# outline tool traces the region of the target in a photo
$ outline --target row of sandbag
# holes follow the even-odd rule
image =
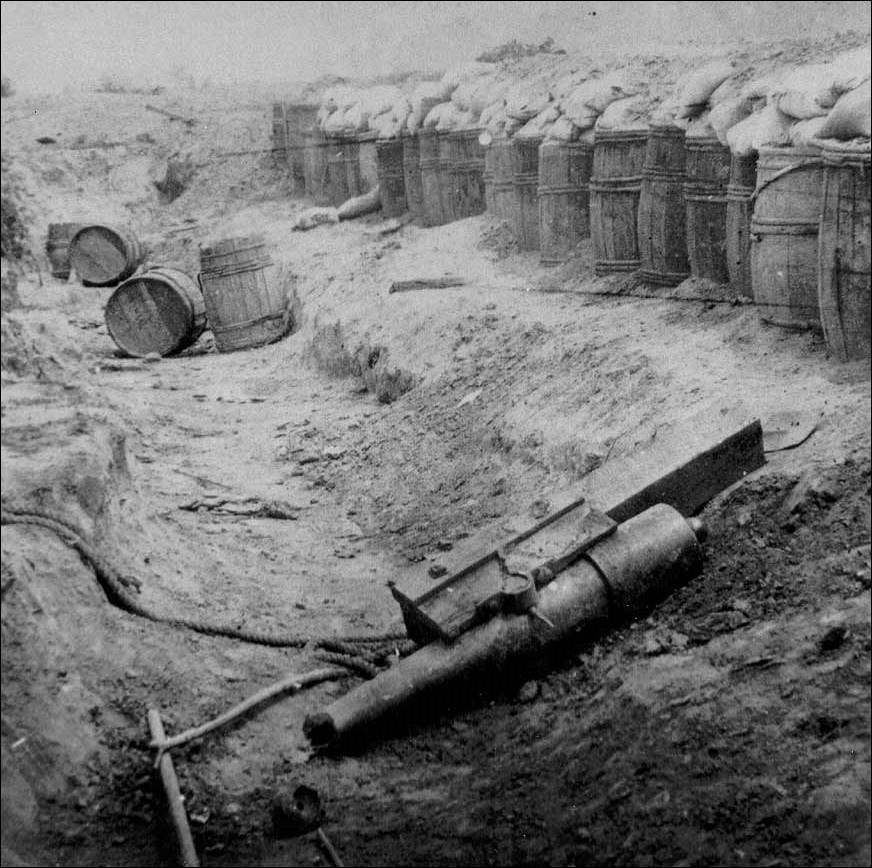
[[[319,127],[329,135],[353,135],[370,132],[381,138],[391,138],[425,128],[444,130],[478,128],[490,135],[563,141],[592,140],[595,130],[637,129],[652,123],[673,123],[686,129],[688,136],[715,136],[737,154],[747,154],[767,145],[803,144],[818,138],[851,139],[870,135],[870,58],[868,46],[842,53],[829,62],[787,68],[755,79],[751,70],[728,61],[712,62],[684,77],[671,97],[664,100],[652,95],[646,83],[623,68],[594,78],[578,72],[552,81],[515,80],[509,72],[496,64],[474,62],[450,71],[439,81],[420,82],[406,95],[398,87],[377,87],[362,91],[343,86],[326,91],[318,117]]]

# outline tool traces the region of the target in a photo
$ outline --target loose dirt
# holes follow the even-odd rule
[[[206,865],[299,865],[324,863],[311,837],[277,840],[269,816],[274,799],[304,783],[319,790],[327,812],[325,828],[347,865],[869,865],[870,549],[870,378],[867,364],[836,364],[818,336],[770,327],[726,288],[689,282],[667,299],[625,280],[593,278],[587,242],[568,265],[548,270],[514,248],[506,228],[483,217],[381,236],[378,216],[298,234],[290,229],[304,203],[289,197],[285,169],[268,153],[221,157],[220,152],[268,149],[269,105],[208,93],[165,100],[160,106],[201,121],[193,130],[143,109],[148,97],[101,94],[3,105],[4,150],[12,150],[40,267],[17,278],[21,306],[3,313],[3,502],[53,510],[81,528],[123,573],[141,581],[141,600],[162,611],[317,636],[395,630],[401,621],[386,584],[393,579],[424,590],[457,541],[652,440],[665,426],[741,404],[764,422],[788,411],[820,419],[813,436],[795,448],[768,454],[767,466],[705,508],[711,528],[704,571],[644,620],[588,637],[436,720],[414,721],[350,758],[314,755],[302,735],[302,718],[356,683],[353,676],[278,702],[174,753],[197,846]],[[87,565],[50,530],[3,526],[3,864],[172,864],[172,832],[159,824],[160,798],[152,784],[145,711],[158,706],[170,735],[202,722],[271,682],[321,665],[311,651],[267,648],[182,631],[125,614],[107,602]],[[296,298],[296,330],[277,345],[231,354],[215,354],[208,335],[184,355],[155,362],[119,358],[102,322],[108,291],[53,280],[39,249],[48,222],[81,216],[131,219],[157,262],[196,271],[198,243],[235,233],[264,232]],[[200,164],[191,189],[162,206],[151,182],[167,156],[190,152]],[[292,518],[250,517],[182,506],[222,497],[286,502]],[[392,281],[450,274],[465,278],[462,287],[390,294]],[[53,134],[61,145],[36,145],[39,134]]]

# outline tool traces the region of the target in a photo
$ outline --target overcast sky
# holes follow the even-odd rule
[[[437,69],[473,57],[483,49],[514,38],[538,42],[552,35],[560,46],[570,49],[602,44],[644,50],[692,39],[715,42],[739,38],[814,35],[851,28],[869,31],[869,2],[407,2],[121,2],[30,2],[2,0],[2,69],[19,91],[60,90],[68,84],[90,86],[106,73],[144,84],[171,81],[182,70],[196,79],[225,83],[310,80],[326,72],[348,75],[367,75],[402,69]]]

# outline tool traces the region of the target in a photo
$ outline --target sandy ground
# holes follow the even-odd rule
[[[159,610],[313,635],[378,631],[400,623],[387,581],[425,589],[458,542],[656,437],[664,426],[740,404],[767,424],[786,412],[820,420],[814,435],[798,448],[768,454],[767,466],[705,509],[711,529],[704,572],[642,621],[590,638],[438,719],[415,722],[349,758],[314,755],[301,733],[302,718],[355,683],[349,678],[282,700],[175,755],[204,865],[305,865],[324,863],[311,837],[280,841],[271,834],[270,804],[301,782],[319,789],[327,809],[326,828],[347,865],[864,865],[869,863],[870,385],[868,366],[830,360],[819,336],[769,327],[721,286],[687,284],[683,301],[641,297],[638,286],[592,276],[588,244],[565,267],[545,269],[486,217],[381,235],[378,217],[297,234],[290,229],[303,203],[289,198],[284,171],[267,153],[217,158],[214,152],[268,148],[269,106],[204,95],[159,104],[203,119],[194,132],[144,109],[145,97],[93,94],[80,99],[3,104],[3,125],[37,240],[52,220],[125,215],[149,244],[151,260],[196,271],[198,242],[241,232],[263,231],[296,297],[297,329],[278,344],[239,353],[215,354],[208,334],[187,354],[153,363],[119,358],[101,320],[108,291],[55,282],[42,255],[17,284],[24,306],[3,316],[3,501],[53,508],[84,529],[122,569],[142,582],[141,599]],[[171,834],[159,823],[145,730],[146,709],[160,707],[169,733],[200,723],[280,676],[319,665],[309,652],[263,648],[150,623],[109,606],[87,565],[52,533],[32,527],[3,527],[3,628],[3,864],[172,864]],[[160,206],[149,183],[163,159],[179,151],[203,163],[190,190],[169,206]],[[252,518],[179,508],[210,496],[280,500],[292,506],[293,519]],[[390,294],[392,280],[462,275],[463,287]],[[89,144],[123,141],[119,146],[69,150],[81,134]],[[60,145],[36,145],[34,137],[59,133]]]

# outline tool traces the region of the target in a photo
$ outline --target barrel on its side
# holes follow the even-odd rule
[[[752,206],[752,197],[755,190],[757,157],[756,152],[746,156],[731,155],[730,181],[727,190],[726,221],[726,250],[729,281],[734,290],[739,294],[748,298],[752,298],[751,265],[751,235],[750,230]]]
[[[687,138],[685,142],[686,164],[686,177],[684,191],[686,206],[686,224],[688,259],[692,276],[706,278],[719,283],[727,283],[729,279],[726,249],[726,224],[727,188],[730,170],[730,151],[715,138]]]
[[[221,240],[200,251],[201,268],[200,279],[208,319],[218,351],[225,352],[264,345],[278,340],[287,333],[290,323],[286,295],[278,278],[278,270],[271,258],[264,240],[261,236],[254,236]]]
[[[438,131],[440,197],[442,202],[443,222],[447,223],[458,219],[455,205],[455,194],[456,154],[458,139],[451,130]]]
[[[318,106],[307,103],[285,103],[284,108],[285,132],[285,145],[288,167],[294,183],[295,192],[299,194],[303,193],[305,189],[305,166],[304,147],[306,134],[315,127],[318,110]]]
[[[306,133],[304,139],[304,156],[305,192],[319,205],[327,204],[330,200],[328,182],[327,154],[328,142],[323,132],[316,128]]]
[[[81,228],[72,238],[69,245],[69,259],[79,278],[88,285],[100,287],[105,286],[114,286],[131,276],[143,260],[144,251],[139,241],[128,227],[101,225],[88,225]]]
[[[540,248],[538,193],[539,165],[539,149],[542,142],[542,138],[531,138],[523,139],[515,138],[514,143],[516,158],[514,181],[514,226],[516,243],[520,249],[534,251]]]
[[[379,193],[380,197],[383,217],[390,218],[399,216],[407,211],[403,154],[403,143],[401,138],[379,140],[376,145]]]
[[[872,156],[867,143],[863,151],[831,143],[824,151],[822,216],[819,241],[819,307],[824,336],[828,348],[839,360],[868,359],[872,353],[872,311],[870,307],[870,292],[872,288],[872,269],[870,265],[870,213],[872,209]]]
[[[187,273],[171,268],[156,266],[120,284],[113,292],[106,304],[105,321],[110,336],[121,350],[134,357],[143,357],[153,353],[164,356],[180,352],[194,343],[206,328],[205,306],[202,294],[195,281]]]
[[[407,134],[402,137],[403,149],[403,168],[407,206],[414,220],[419,223],[423,222],[423,213],[424,209],[422,180],[420,162],[420,148],[418,134]]]
[[[675,286],[689,276],[685,214],[684,184],[685,178],[685,136],[683,130],[671,125],[652,125],[649,130],[640,193],[637,222],[640,259],[640,276],[649,283],[666,286]]]
[[[590,235],[589,206],[589,184],[592,171],[593,147],[586,143],[549,142],[541,145],[539,149],[538,193],[539,217],[540,261],[544,264],[557,264],[567,260],[578,243]]]
[[[820,218],[823,171],[820,150],[812,148],[761,148],[758,155],[757,178],[751,225],[751,264],[753,297],[762,320],[785,327],[820,329],[818,293],[818,235]]]
[[[513,142],[508,137],[504,136],[493,140],[488,149],[493,152],[494,175],[493,190],[495,216],[499,219],[514,223],[515,215],[515,195],[514,180],[517,169],[517,152]]]
[[[83,224],[79,223],[51,223],[48,228],[45,250],[50,263],[53,276],[62,280],[68,279],[71,272],[70,254],[69,249],[70,242],[77,232],[82,228]]]
[[[429,227],[441,225],[445,222],[444,210],[442,206],[439,149],[439,138],[436,129],[421,129],[418,134],[423,202],[423,210],[422,219],[423,225]]]
[[[624,131],[596,131],[594,145],[593,172],[590,187],[590,219],[596,271],[598,275],[636,271],[640,266],[637,220],[640,193],[647,140],[647,130],[628,130]]]
[[[361,193],[367,193],[374,189],[379,183],[379,177],[377,147],[377,134],[373,132],[357,134],[359,173],[359,180]]]

